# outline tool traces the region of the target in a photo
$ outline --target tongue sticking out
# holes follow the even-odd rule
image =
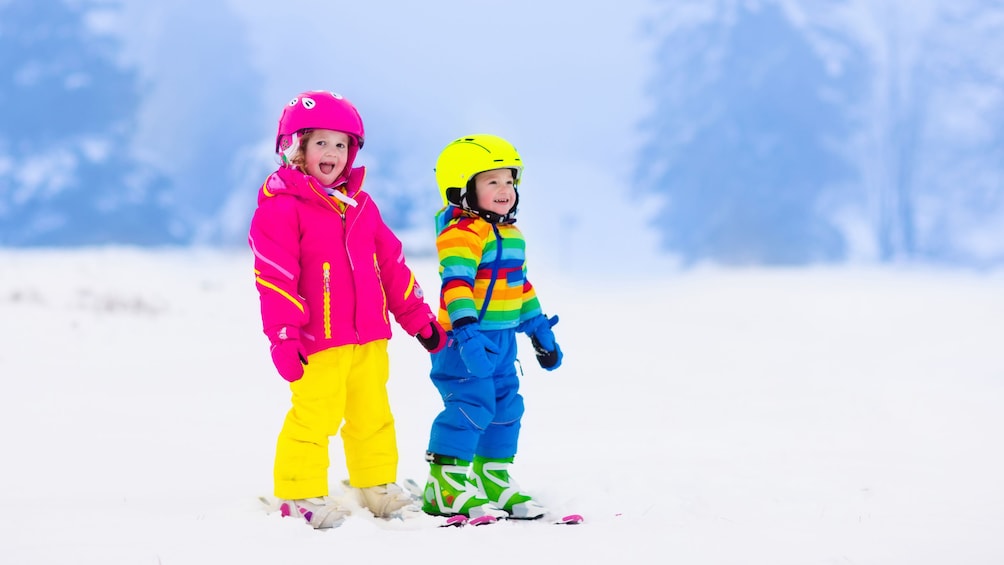
[[[331,173],[334,169],[334,165],[325,163],[321,163],[319,166],[320,171],[326,175]]]

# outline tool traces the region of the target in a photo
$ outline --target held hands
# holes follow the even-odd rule
[[[299,329],[292,327],[282,326],[268,331],[267,335],[271,343],[271,354],[273,362],[280,375],[288,382],[294,382],[300,379],[304,373],[303,366],[307,364],[306,352],[299,338]]]
[[[498,357],[497,346],[481,333],[477,323],[470,323],[459,327],[454,327],[453,334],[459,345],[459,353],[468,371],[477,377],[489,377],[494,371]]]
[[[523,323],[518,329],[529,336],[533,345],[538,362],[543,369],[550,371],[556,369],[561,365],[563,355],[560,348],[556,342],[554,334],[551,328],[558,323],[559,319],[557,315],[549,317],[542,314]]]
[[[436,353],[443,349],[447,341],[446,334],[444,330],[437,320],[433,320],[421,330],[415,336],[424,348],[432,354]]]

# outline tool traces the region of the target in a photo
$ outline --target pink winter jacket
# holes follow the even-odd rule
[[[256,285],[260,295],[263,329],[268,336],[281,326],[300,328],[302,343],[309,354],[332,347],[390,338],[392,334],[388,311],[409,335],[415,335],[432,321],[434,317],[412,272],[406,265],[401,243],[384,222],[374,201],[361,188],[365,173],[364,167],[351,169],[345,193],[357,202],[357,206],[344,206],[344,214],[334,197],[328,195],[315,179],[292,170],[283,171],[284,182],[277,171],[268,177],[259,192],[258,205],[250,225],[249,242],[254,254]]]

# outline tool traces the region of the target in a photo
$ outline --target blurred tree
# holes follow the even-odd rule
[[[114,64],[116,44],[87,25],[91,16],[79,3],[0,1],[0,67],[6,71],[0,77],[0,245],[80,245],[110,243],[153,244],[175,242],[169,226],[170,219],[159,196],[167,180],[155,170],[131,159],[128,145],[138,102],[136,74]]]
[[[797,264],[844,259],[845,240],[822,205],[827,188],[852,182],[856,173],[852,160],[842,151],[841,142],[854,132],[853,110],[847,106],[848,93],[860,88],[861,80],[845,72],[831,70],[775,4],[717,3],[718,9],[698,2],[675,2],[663,8],[669,32],[660,40],[651,92],[655,105],[650,119],[643,127],[648,137],[639,158],[640,186],[665,197],[655,221],[665,249],[679,255],[687,264],[707,259],[726,264]]]
[[[988,0],[961,0],[920,6],[904,2],[888,2],[870,7],[880,33],[874,64],[885,78],[878,84],[874,115],[880,129],[868,152],[874,160],[867,165],[877,172],[878,215],[877,219],[880,256],[885,261],[916,260],[989,266],[1004,262],[1004,68],[1000,57],[1004,50],[1004,5]]]

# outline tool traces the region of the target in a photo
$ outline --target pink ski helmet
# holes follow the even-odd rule
[[[298,147],[300,132],[306,129],[327,129],[344,132],[349,135],[350,143],[345,169],[346,173],[351,169],[355,156],[364,143],[365,132],[361,116],[353,104],[339,94],[328,91],[307,91],[297,95],[286,105],[279,119],[276,141],[276,153],[283,165],[287,166]]]

